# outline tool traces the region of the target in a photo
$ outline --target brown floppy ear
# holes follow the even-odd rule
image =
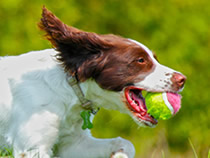
[[[43,8],[42,13],[42,17],[40,22],[38,25],[40,28],[46,32],[46,37],[59,52],[57,56],[58,60],[61,61],[66,71],[70,72],[73,76],[76,72],[77,74],[78,69],[83,63],[99,57],[101,57],[101,53],[111,48],[112,46],[109,42],[103,39],[102,36],[94,33],[86,32],[80,30],[73,27],[71,27],[65,24],[52,13],[44,7]]]

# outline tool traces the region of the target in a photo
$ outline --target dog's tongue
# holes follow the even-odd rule
[[[173,107],[174,111],[174,115],[178,112],[181,107],[181,95],[176,93],[171,93],[167,92],[167,94],[166,92],[167,98],[172,107]]]

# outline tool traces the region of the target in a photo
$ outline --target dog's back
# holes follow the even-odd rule
[[[0,145],[3,144],[5,145],[5,135],[7,135],[10,125],[12,110],[14,110],[14,97],[17,93],[14,90],[17,85],[21,82],[33,79],[30,77],[35,77],[34,80],[43,74],[44,70],[48,69],[51,67],[55,66],[55,62],[51,59],[54,55],[55,51],[52,49],[48,49],[48,50],[29,52],[29,53],[17,56],[13,56],[1,57],[0,60],[0,114]]]
[[[1,95],[0,100],[0,144],[4,144],[5,142],[3,138],[5,137],[3,137],[7,131],[7,128],[10,115],[12,103],[12,95],[10,89],[11,89],[9,85],[8,74],[8,67],[10,66],[10,62],[9,62],[11,57],[5,57],[0,59],[0,97]]]

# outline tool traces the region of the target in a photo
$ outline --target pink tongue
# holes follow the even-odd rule
[[[173,108],[174,110],[174,114],[176,114],[179,110],[181,107],[181,95],[180,95],[176,93],[165,93],[167,94],[167,98],[169,102]]]

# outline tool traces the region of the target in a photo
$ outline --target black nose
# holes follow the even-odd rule
[[[184,85],[186,80],[186,76],[184,76],[184,75],[180,73],[174,72],[172,76],[171,80],[175,88],[176,87],[178,89],[182,88]]]

